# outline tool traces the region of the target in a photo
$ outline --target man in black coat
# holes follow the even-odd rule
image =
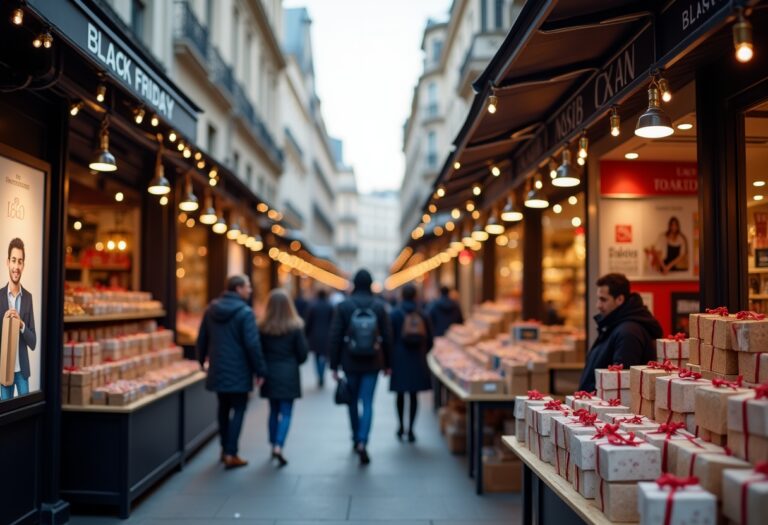
[[[335,380],[339,381],[338,368],[342,368],[349,386],[352,401],[349,406],[350,421],[354,446],[359,455],[361,465],[367,465],[370,461],[366,448],[372,422],[372,410],[374,393],[379,371],[384,370],[386,375],[390,374],[392,338],[390,319],[382,302],[376,299],[371,291],[372,277],[368,270],[360,269],[353,278],[354,290],[350,297],[338,305],[331,326],[329,340],[329,352],[330,366]],[[372,310],[376,319],[378,341],[370,355],[359,355],[352,351],[350,343],[354,336],[350,331],[353,315],[365,314]],[[358,404],[362,402],[363,410],[360,416]]]
[[[260,387],[266,374],[266,366],[261,347],[259,334],[254,314],[249,302],[253,291],[249,278],[244,275],[235,275],[228,278],[226,291],[209,305],[202,320],[196,346],[201,366],[208,357],[209,363],[206,388],[218,394],[218,419],[222,450],[221,460],[227,469],[245,466],[247,462],[238,456],[238,442],[248,398],[248,393],[253,390],[254,374]]]
[[[590,391],[595,390],[595,369],[606,368],[610,365],[619,364],[625,367],[644,364],[656,358],[656,350],[655,339],[662,337],[662,328],[644,304],[641,297],[636,293],[630,293],[630,284],[624,274],[614,274],[603,275],[597,282],[597,309],[599,313],[595,317],[598,327],[598,336],[591,348],[580,381],[579,390]]]
[[[435,336],[444,336],[451,324],[462,324],[464,321],[460,306],[457,302],[450,298],[450,289],[444,285],[440,290],[440,298],[434,301],[429,310],[429,314]]]
[[[319,289],[315,300],[310,304],[306,314],[305,323],[305,332],[310,349],[315,355],[316,368],[318,380],[318,385],[321,389],[324,385],[325,370],[327,362],[329,341],[329,330],[333,317],[334,310],[328,298],[327,290]]]

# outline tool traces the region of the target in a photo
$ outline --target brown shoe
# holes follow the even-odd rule
[[[249,463],[247,461],[235,455],[225,455],[223,460],[225,467],[227,470],[245,466]]]
[[[226,454],[222,451],[220,455],[220,462],[223,463],[225,462]]]

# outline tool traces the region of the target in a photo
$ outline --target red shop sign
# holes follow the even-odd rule
[[[613,197],[635,197],[677,195],[698,195],[698,181],[697,164],[692,162],[671,162],[601,161],[601,195]]]

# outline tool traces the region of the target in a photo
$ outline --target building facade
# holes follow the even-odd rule
[[[452,5],[448,22],[427,21],[421,48],[424,55],[423,70],[414,90],[410,114],[404,126],[403,151],[405,155],[405,170],[400,192],[401,216],[398,224],[401,238],[404,242],[421,220],[421,208],[428,198],[433,184],[441,169],[452,142],[464,122],[474,95],[471,84],[478,77],[503,41],[506,34],[521,10],[524,0],[456,0]]]
[[[360,252],[359,241],[359,197],[355,173],[351,167],[343,167],[339,173],[336,189],[336,254],[339,267],[349,275],[353,274],[359,265],[358,256]]]
[[[398,221],[401,214],[399,197],[396,191],[376,191],[371,193],[359,195],[358,212],[358,265],[370,271],[374,279],[374,289],[379,291],[383,288],[383,284],[389,273],[391,263],[395,258],[401,246],[400,237],[398,229]]]

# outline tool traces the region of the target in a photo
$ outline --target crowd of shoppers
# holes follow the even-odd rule
[[[249,395],[255,385],[260,388],[260,396],[269,402],[268,432],[272,458],[280,468],[289,463],[283,453],[293,413],[294,401],[302,396],[300,368],[310,352],[314,353],[318,387],[323,388],[326,365],[330,367],[333,378],[346,384],[352,445],[362,466],[371,463],[367,447],[373,423],[373,399],[379,375],[390,376],[390,391],[395,392],[399,426],[395,437],[415,442],[414,425],[418,407],[418,392],[431,389],[431,378],[427,364],[427,355],[433,345],[433,337],[444,333],[450,324],[463,322],[461,311],[447,288],[441,289],[441,297],[426,310],[420,305],[415,286],[407,285],[401,290],[401,301],[391,306],[373,294],[371,273],[361,268],[353,277],[354,289],[350,295],[329,297],[327,291],[320,289],[313,300],[308,301],[298,292],[293,299],[284,289],[275,289],[269,294],[263,318],[257,322],[252,305],[253,288],[247,275],[235,275],[228,278],[226,291],[209,305],[203,317],[197,342],[197,354],[202,367],[207,367],[207,389],[217,393],[218,401],[218,420],[221,445],[221,461],[227,469],[245,466],[247,461],[238,456],[238,443]],[[405,426],[406,398],[408,402],[408,420]]]

